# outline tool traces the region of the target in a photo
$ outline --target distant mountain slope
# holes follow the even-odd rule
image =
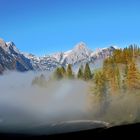
[[[87,61],[89,63],[92,68],[100,67],[104,59],[110,56],[115,49],[116,48],[112,46],[108,48],[101,49],[97,51],[93,51],[87,47],[85,43],[83,42],[78,43],[73,49],[65,52],[61,52],[55,53],[51,55],[48,55],[41,57],[36,56],[32,54],[20,52],[16,47],[14,43],[12,42],[5,42],[4,40],[0,39],[0,73],[1,73],[5,70],[9,70],[26,71],[32,70],[37,71],[44,71],[49,70],[49,71],[53,70],[57,67],[63,65],[63,66],[67,66],[67,64],[72,64],[73,68],[76,69],[82,64],[84,65]]]
[[[21,54],[17,48],[15,46],[13,42],[11,42],[5,43],[1,38],[0,41],[0,72],[4,71],[5,70],[11,70],[24,71],[33,70],[32,63],[31,65],[30,59],[26,58],[23,54]]]
[[[84,65],[88,62],[90,65],[91,69],[92,69],[96,68],[101,67],[103,60],[108,57],[112,55],[112,53],[115,49],[116,47],[111,46],[111,47],[98,50],[99,51],[93,51],[87,47],[85,43],[81,42],[82,43],[79,43],[71,50],[64,52],[59,52],[52,55],[51,56],[55,58],[57,61],[59,63],[64,66],[66,66],[68,64],[72,64],[74,69],[77,70],[81,64]]]

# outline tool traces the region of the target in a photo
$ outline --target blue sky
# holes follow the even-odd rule
[[[71,49],[76,44],[81,41],[84,41],[88,46],[94,50],[98,48],[106,47],[110,45],[117,45],[121,47],[124,47],[129,44],[134,43],[140,44],[140,0],[0,0],[0,37],[7,41],[13,41],[16,45],[21,51],[30,52],[34,54],[41,55],[59,51],[65,51]]]

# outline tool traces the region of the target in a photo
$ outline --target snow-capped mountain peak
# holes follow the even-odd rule
[[[21,52],[18,50],[13,42],[6,42],[7,48],[8,53],[9,52],[13,51],[18,54],[19,53]]]
[[[85,59],[88,59],[92,51],[90,50],[84,42],[81,42],[76,45],[75,46],[72,50],[67,51],[63,53],[63,56],[61,53],[61,61],[59,61],[60,63],[64,65],[69,64],[74,64]]]
[[[18,50],[13,42],[6,42],[2,39],[0,39],[0,47],[4,49],[2,50],[4,50],[8,53],[17,53],[17,54],[21,52]]]
[[[6,51],[8,47],[3,39],[0,38],[0,47],[4,49]]]
[[[74,48],[73,51],[78,52],[84,53],[88,54],[92,52],[91,51],[87,46],[86,43],[82,42],[78,43]]]
[[[87,49],[87,47],[86,43],[82,42],[81,42],[77,44],[76,44],[74,48],[75,49],[81,50],[86,49]]]

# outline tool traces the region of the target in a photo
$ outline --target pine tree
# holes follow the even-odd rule
[[[133,61],[128,64],[127,69],[126,75],[124,81],[125,85],[128,90],[139,89],[140,89],[140,74],[137,68],[135,63]]]
[[[46,80],[44,74],[41,74],[40,77],[41,80]]]
[[[115,69],[116,79],[117,89],[120,89],[121,85],[121,80],[120,71],[118,66],[117,65]]]
[[[39,78],[37,77],[35,77],[32,81],[32,85],[36,85],[38,82]]]
[[[95,88],[95,90],[98,95],[100,99],[106,98],[107,90],[107,79],[103,71],[100,70],[96,72],[94,76]]]
[[[68,64],[66,72],[67,77],[71,79],[71,78],[75,77],[73,75],[72,67],[71,64]]]
[[[86,80],[90,80],[92,77],[91,71],[88,63],[86,63],[84,71],[84,79]]]
[[[78,71],[77,78],[79,79],[83,79],[83,67],[82,64]]]
[[[63,76],[63,79],[66,75],[66,71],[64,67],[62,65],[61,70],[61,72]]]
[[[60,67],[56,68],[56,69],[54,73],[54,78],[58,80],[62,79],[63,77],[62,69]]]
[[[42,87],[46,87],[47,81],[44,75],[42,74],[39,76],[35,77],[32,81],[32,85],[37,85]]]
[[[120,74],[119,69],[116,63],[114,58],[108,58],[105,62],[104,60],[103,70],[106,77],[108,81],[109,87],[111,91],[111,93],[113,93],[118,92],[116,91],[120,89]]]

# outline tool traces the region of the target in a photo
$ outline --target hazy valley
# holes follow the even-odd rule
[[[115,47],[111,47],[99,50],[95,52],[86,47],[85,43],[81,43],[77,45],[71,51],[57,53],[41,57],[26,53],[20,52],[12,42],[6,43],[2,40],[0,40],[0,90],[1,88],[0,97],[0,131],[4,132],[11,131],[9,132],[37,133],[41,133],[45,134],[52,133],[54,129],[49,130],[49,128],[63,122],[84,121],[90,120],[91,126],[94,127],[100,127],[100,125],[108,126],[139,122],[140,108],[140,102],[139,104],[140,97],[139,93],[140,87],[140,71],[139,67],[140,49],[137,45],[131,45],[127,48],[119,49]]]

